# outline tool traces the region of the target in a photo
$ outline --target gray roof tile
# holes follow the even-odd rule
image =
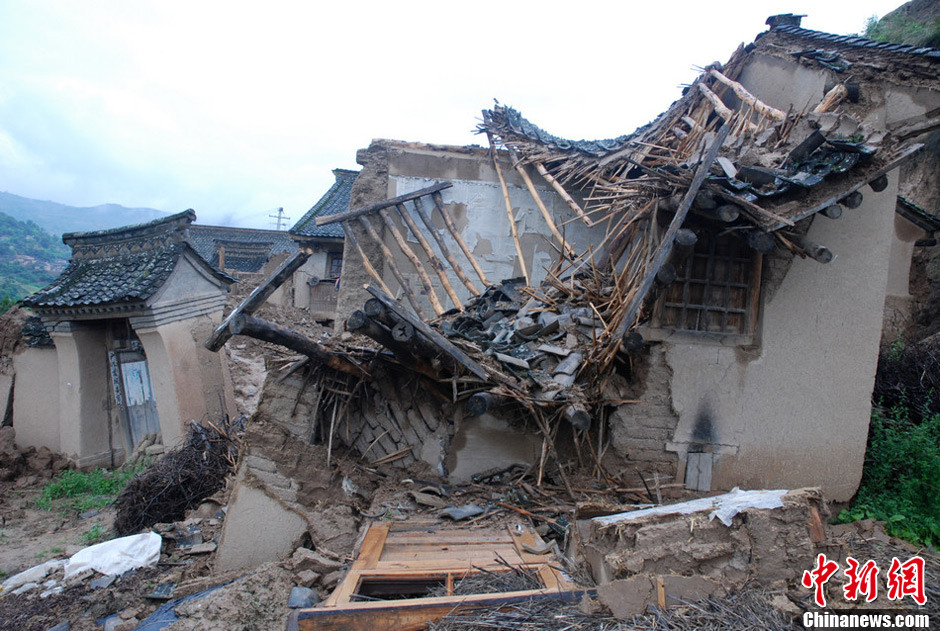
[[[335,182],[331,187],[301,219],[291,228],[290,233],[297,236],[303,237],[344,238],[345,234],[342,227],[339,223],[322,226],[317,226],[315,221],[317,217],[330,215],[349,210],[350,195],[353,183],[358,175],[357,171],[341,169],[334,169]]]
[[[191,225],[186,232],[188,240],[201,257],[218,270],[220,245],[226,249],[225,260],[225,268],[240,272],[258,272],[273,255],[284,253],[292,254],[300,249],[297,243],[286,231],[265,230],[215,226]]]

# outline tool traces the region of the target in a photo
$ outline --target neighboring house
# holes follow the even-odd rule
[[[508,278],[526,276],[533,289],[551,272],[565,286],[575,270],[610,284],[586,300],[603,319],[602,344],[621,345],[619,335],[641,335],[647,346],[629,365],[639,365],[630,394],[612,397],[583,371],[578,384],[587,390],[598,441],[610,442],[604,456],[613,471],[652,470],[701,490],[821,486],[832,500],[849,500],[861,477],[870,413],[870,401],[885,312],[910,313],[909,272],[913,247],[924,233],[895,213],[900,166],[908,160],[927,160],[937,172],[936,140],[921,149],[915,144],[940,130],[940,51],[807,31],[790,15],[770,18],[771,28],[721,66],[710,66],[659,119],[631,134],[603,141],[572,141],[552,136],[504,106],[485,111],[481,130],[494,137],[499,173],[489,150],[376,140],[356,158],[364,166],[350,194],[353,209],[449,182],[451,187],[423,196],[424,209],[476,290]],[[424,226],[410,200],[380,219],[375,211],[345,220],[347,235],[361,244],[365,256],[347,255],[337,311],[341,319],[364,306],[364,283],[382,283],[429,316],[447,309],[449,288],[463,301],[472,293],[453,266],[446,266],[447,288],[435,272],[445,255],[430,229],[424,234],[438,261],[431,261],[402,219]],[[683,201],[699,162],[721,129],[731,132],[682,226],[697,243],[659,246],[673,218],[690,210]],[[398,231],[370,231],[359,217],[370,217],[372,228],[395,225]],[[560,264],[558,252],[569,249],[577,264]],[[388,454],[407,446],[404,438],[387,446]],[[498,450],[506,441],[499,437],[485,449]],[[466,256],[452,234],[458,233],[470,255]],[[672,251],[670,259],[656,260],[655,253]]]
[[[231,385],[219,355],[205,350],[202,343],[220,322],[226,295],[234,279],[207,263],[184,237],[196,215],[190,210],[148,223],[101,231],[63,235],[63,241],[73,249],[67,268],[53,283],[21,301],[41,318],[47,338],[32,320],[24,334],[30,342],[27,349],[13,357],[12,421],[19,445],[48,447],[73,459],[79,467],[119,464],[146,434],[161,434],[163,445],[173,446],[184,434],[187,421],[217,420],[233,407]]]
[[[333,169],[335,181],[331,187],[316,203],[289,231],[291,236],[304,248],[311,252],[310,259],[294,274],[293,283],[294,306],[308,309],[316,320],[334,320],[339,282],[343,267],[345,235],[343,228],[338,224],[316,226],[316,218],[343,212],[349,209],[350,191],[359,172],[342,169]]]
[[[263,274],[270,260],[279,261],[298,251],[298,245],[286,231],[282,231],[201,225],[191,225],[187,231],[188,238],[194,249],[207,261],[217,269],[236,276],[242,274]]]

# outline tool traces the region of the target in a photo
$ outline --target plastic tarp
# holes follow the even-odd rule
[[[85,548],[70,557],[65,566],[65,578],[67,579],[89,569],[108,575],[119,575],[130,570],[155,564],[159,560],[162,542],[162,538],[158,533],[150,532],[115,539]]]
[[[751,490],[743,491],[736,487],[731,492],[718,496],[702,498],[685,502],[611,515],[596,517],[592,521],[605,525],[625,522],[656,515],[685,514],[709,511],[709,519],[717,518],[727,526],[731,525],[733,517],[744,510],[752,508],[773,509],[783,506],[782,498],[789,490]]]

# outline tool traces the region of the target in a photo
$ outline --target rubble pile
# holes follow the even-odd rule
[[[114,527],[118,535],[132,534],[160,522],[169,522],[182,519],[186,510],[197,506],[206,498],[224,487],[226,476],[234,470],[238,452],[238,445],[234,425],[226,419],[219,427],[191,422],[185,442],[167,453],[165,457],[131,480],[115,501],[117,516]]]
[[[37,481],[50,479],[62,471],[71,467],[70,461],[62,455],[53,452],[46,447],[20,449],[15,442],[15,432],[13,426],[0,427],[0,482],[11,482],[19,478],[18,485],[23,486],[34,485]]]

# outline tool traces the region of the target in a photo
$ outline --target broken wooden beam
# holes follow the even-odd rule
[[[487,131],[487,136],[490,147],[490,153],[500,184],[505,206],[510,229],[522,273],[527,287],[531,284],[526,264],[518,234],[518,231],[509,195],[508,188],[496,155],[495,144],[491,134]]]
[[[884,191],[887,187],[889,182],[887,177],[884,173],[869,182],[869,186],[876,192],[880,192]]]
[[[444,353],[448,355],[474,375],[483,380],[487,380],[488,374],[482,366],[412,313],[402,307],[399,303],[376,287],[369,285],[366,289],[371,295],[381,302],[384,307],[412,326],[429,340]]]
[[[481,267],[473,255],[460,233],[455,223],[445,209],[443,199],[440,192],[435,192],[431,196],[438,211],[442,218],[447,229],[466,257],[482,282],[486,286],[490,285]]]
[[[232,335],[244,335],[260,340],[277,344],[283,346],[320,362],[334,369],[361,378],[370,376],[358,366],[342,359],[340,355],[335,354],[321,344],[297,332],[246,313],[241,313],[230,321],[228,328]]]
[[[395,262],[393,253],[384,243],[376,230],[366,216],[359,216],[357,220],[371,238],[380,248],[385,258],[385,262],[395,278],[415,312],[423,319],[425,315],[412,289]]]
[[[430,265],[437,275],[445,291],[448,295],[454,307],[459,310],[463,311],[463,306],[461,301],[455,290],[450,282],[443,264],[434,252],[430,244],[413,219],[408,212],[406,207],[402,204],[396,204],[395,208],[401,218],[408,228],[418,241],[428,258]]]
[[[302,249],[287,259],[266,279],[253,290],[229,315],[213,332],[203,345],[212,352],[218,352],[228,339],[233,335],[231,331],[232,321],[243,314],[250,315],[260,307],[280,286],[289,277],[307,261],[311,253],[307,249]]]
[[[584,405],[577,403],[571,403],[563,408],[563,417],[575,428],[581,430],[589,429],[591,424],[591,417]]]
[[[358,252],[365,268],[370,277],[387,293],[391,294],[391,290],[387,286],[382,278],[364,252],[358,240],[355,236],[352,228],[347,221],[342,224],[344,231],[346,241],[352,243]]]
[[[467,401],[467,411],[472,416],[478,416],[488,412],[491,413],[512,403],[514,399],[492,392],[478,392],[471,396]]]
[[[821,263],[825,264],[831,262],[835,257],[829,249],[812,241],[804,236],[797,236],[792,239],[795,245],[801,249],[806,255]]]
[[[669,227],[659,243],[644,277],[625,309],[625,315],[619,325],[615,335],[615,339],[622,340],[626,331],[631,328],[641,306],[653,284],[656,274],[670,254],[676,234],[681,227],[686,217],[694,199],[705,179],[711,166],[730,131],[729,125],[724,125],[718,132],[702,161],[697,168],[692,181]]]
[[[550,213],[538,193],[528,173],[520,162],[518,156],[514,150],[509,148],[510,156],[513,162],[513,166],[519,174],[527,188],[527,189],[540,212],[550,231],[558,242],[564,258],[574,259],[577,256],[573,249],[560,232]]]
[[[369,317],[363,310],[356,310],[346,319],[346,329],[351,332],[366,335],[384,346],[390,348],[395,346],[392,334],[384,325]]]
[[[420,198],[415,198],[413,202],[416,212],[438,245],[442,254],[450,265],[459,279],[473,296],[478,296],[482,293],[474,286],[458,263],[447,245],[442,233],[434,224],[431,218],[424,209],[423,202]]]
[[[846,207],[850,209],[856,209],[862,205],[863,201],[863,197],[862,193],[856,190],[850,193],[843,198],[842,197],[841,203]]]
[[[392,235],[399,248],[410,261],[416,272],[426,295],[436,315],[440,316],[445,311],[433,287],[431,280],[418,257],[408,244],[405,238],[394,222],[387,209],[382,209],[377,212]]]
[[[385,201],[371,204],[344,212],[330,215],[322,216],[316,218],[316,225],[319,226],[348,221],[376,211],[424,196],[439,192],[453,186],[451,182],[442,182],[437,184],[406,194],[389,199]]]
[[[821,210],[819,214],[824,216],[830,219],[837,219],[841,217],[843,212],[842,206],[838,204],[834,204]]]
[[[749,247],[763,254],[768,254],[773,251],[775,244],[775,239],[772,233],[757,229],[752,229],[745,232],[745,239]]]

